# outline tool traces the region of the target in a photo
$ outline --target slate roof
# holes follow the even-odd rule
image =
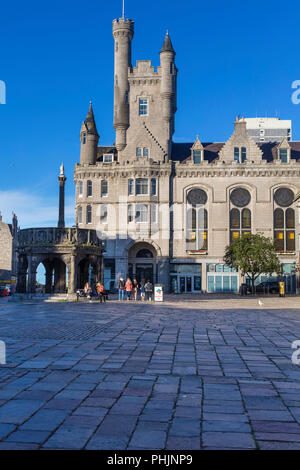
[[[168,32],[167,32],[162,48],[160,52],[175,52],[169,35]]]
[[[189,143],[172,143],[172,160],[181,162],[183,164],[190,160],[191,156],[191,148],[195,142]],[[218,154],[222,147],[224,146],[225,142],[209,143],[205,143],[201,142],[204,148],[204,160],[211,162],[218,158]],[[274,160],[273,152],[278,144],[278,142],[261,142],[256,143],[263,153],[263,159],[267,160],[268,163]],[[300,160],[300,142],[296,141],[290,141],[289,144],[291,148],[291,159]]]

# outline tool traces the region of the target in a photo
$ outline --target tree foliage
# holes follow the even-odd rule
[[[254,285],[255,281],[259,275],[264,274],[281,273],[281,265],[277,256],[274,243],[271,239],[258,234],[247,234],[232,242],[229,246],[226,247],[224,260],[229,266],[240,270],[243,276],[248,275],[251,280],[252,286],[252,292],[254,292]]]

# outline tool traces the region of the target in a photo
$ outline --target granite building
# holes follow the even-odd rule
[[[2,221],[2,217],[0,213],[0,281],[6,281],[10,282],[17,274],[17,256],[18,234],[18,221],[16,215],[14,214],[12,219],[12,223],[8,224]]]
[[[114,115],[115,143],[108,147],[99,146],[99,136],[91,103],[87,116],[82,125],[80,135],[81,148],[80,161],[75,167],[74,176],[76,187],[76,223],[79,228],[94,228],[100,237],[106,234],[106,251],[104,255],[104,278],[107,287],[111,287],[120,275],[149,279],[164,284],[166,290],[177,292],[238,292],[242,276],[224,264],[223,258],[226,245],[244,233],[260,233],[274,239],[284,269],[289,279],[289,290],[295,289],[294,269],[299,249],[299,238],[295,223],[296,218],[294,196],[300,189],[300,142],[289,141],[285,136],[278,142],[255,142],[247,131],[245,119],[236,118],[232,134],[226,142],[202,142],[201,132],[187,143],[176,143],[173,139],[177,106],[177,69],[175,61],[176,53],[167,32],[160,53],[160,67],[154,68],[149,60],[139,60],[133,67],[131,57],[131,46],[134,34],[134,21],[122,18],[113,21],[113,30],[115,62],[114,83]]]

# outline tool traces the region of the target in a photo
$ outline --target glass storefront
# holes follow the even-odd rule
[[[187,264],[170,264],[170,285],[172,293],[201,293],[202,287],[202,264]]]
[[[207,293],[226,292],[237,292],[239,288],[238,275],[236,268],[231,268],[227,265],[223,263],[212,263],[207,265]]]

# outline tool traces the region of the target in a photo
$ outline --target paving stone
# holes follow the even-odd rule
[[[128,442],[128,438],[117,436],[119,437],[107,436],[100,434],[95,434],[90,440],[84,449],[89,450],[125,450],[127,446]]]
[[[46,431],[22,430],[18,430],[10,435],[6,440],[5,442],[27,443],[33,443],[40,444],[46,440],[51,432],[52,431]]]
[[[203,443],[204,448],[209,447],[208,446],[217,448],[244,449],[255,449],[256,447],[255,443],[251,434],[249,433],[243,433],[221,432],[204,432],[202,437]]]
[[[93,427],[80,427],[76,425],[63,425],[43,444],[43,448],[48,448],[55,449],[53,448],[62,449],[82,449],[85,445],[93,433],[94,430]]]
[[[166,432],[160,431],[135,431],[130,441],[130,448],[157,449],[164,449],[165,445],[166,437]]]

